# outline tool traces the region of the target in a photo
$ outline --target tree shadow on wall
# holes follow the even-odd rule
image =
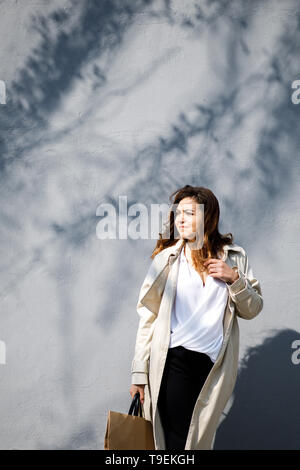
[[[241,370],[238,376],[234,392],[234,401],[226,419],[219,426],[216,436],[214,450],[223,449],[248,449],[252,450],[257,449],[300,449],[300,381],[299,377],[300,367],[292,362],[292,344],[295,339],[299,339],[300,333],[289,329],[282,331],[267,339],[260,345],[249,349],[241,365]]]
[[[151,202],[155,202],[185,183],[210,187],[221,188],[215,175],[219,171],[224,172],[223,179],[233,183],[234,190],[231,197],[224,192],[222,196],[222,205],[229,215],[228,226],[235,226],[237,220],[250,220],[257,231],[265,229],[266,218],[273,214],[276,204],[289,197],[292,189],[296,185],[295,158],[300,144],[299,109],[291,100],[291,84],[299,74],[296,57],[300,58],[300,11],[284,19],[274,47],[270,51],[262,45],[258,55],[261,62],[254,66],[251,61],[252,47],[250,38],[255,32],[255,25],[259,14],[256,8],[259,2],[215,2],[214,15],[196,14],[185,28],[193,28],[201,40],[204,28],[214,32],[226,59],[224,63],[208,53],[210,67],[218,77],[222,77],[223,87],[207,100],[196,96],[193,105],[178,111],[168,131],[164,131],[155,141],[141,149],[134,158],[133,172],[138,175],[136,187],[131,190],[138,200],[145,200],[147,193]],[[248,199],[243,211],[234,199],[234,194],[241,192]],[[246,134],[251,147],[244,152],[242,143]],[[224,24],[231,33],[226,35],[226,41],[221,41]],[[246,245],[252,243],[251,236],[244,234],[243,239]],[[233,4],[240,7],[234,12],[229,10]],[[157,200],[152,187],[159,187]],[[259,124],[254,132],[251,122]],[[260,119],[261,113],[265,116],[264,121]],[[234,142],[242,142],[238,147]],[[248,160],[247,166],[242,162]]]
[[[64,97],[70,90],[76,79],[84,80],[84,66],[107,53],[118,49],[122,43],[124,35],[139,12],[144,10],[154,0],[105,0],[101,1],[91,0],[84,2],[77,0],[70,0],[68,7],[59,7],[47,15],[39,13],[32,17],[30,30],[38,34],[40,40],[37,46],[30,51],[25,63],[18,71],[15,78],[7,90],[7,103],[5,107],[5,113],[0,113],[0,175],[5,172],[6,167],[16,159],[21,158],[41,143],[51,139],[48,134],[49,116],[59,108]],[[93,89],[100,93],[99,89],[106,83],[107,70],[101,68],[96,63],[92,70],[92,83]]]

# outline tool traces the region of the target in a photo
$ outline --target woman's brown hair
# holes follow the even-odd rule
[[[197,271],[202,272],[206,270],[202,263],[208,258],[217,258],[218,254],[222,254],[224,245],[233,243],[233,236],[231,232],[224,235],[220,234],[218,227],[220,212],[219,204],[217,199],[213,192],[207,188],[187,185],[173,192],[169,198],[172,204],[169,214],[166,229],[168,234],[168,238],[163,238],[163,234],[159,232],[159,238],[153,251],[151,256],[152,260],[160,251],[177,243],[178,238],[174,238],[175,223],[174,216],[174,206],[176,207],[183,198],[190,197],[197,202],[204,205],[204,236],[202,248],[198,250],[192,250],[191,253],[193,263]],[[188,240],[184,239],[185,244]],[[172,201],[173,196],[174,200]]]

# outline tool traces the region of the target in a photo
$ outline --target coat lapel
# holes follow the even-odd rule
[[[165,249],[161,254],[161,256],[156,256],[153,261],[154,263],[154,276],[149,275],[148,279],[145,280],[151,285],[141,300],[142,304],[151,311],[156,314],[158,314],[162,297],[172,264],[177,258],[183,246],[183,242],[180,238],[175,245]]]

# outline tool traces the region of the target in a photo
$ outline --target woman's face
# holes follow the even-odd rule
[[[203,214],[202,216],[201,206],[195,199],[190,197],[186,197],[181,200],[178,205],[175,212],[175,225],[180,235],[180,238],[185,239],[192,241],[196,238],[196,229],[198,236],[201,232],[200,228],[201,230],[203,219]]]

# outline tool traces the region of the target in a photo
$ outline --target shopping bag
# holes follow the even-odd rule
[[[144,418],[139,393],[137,392],[134,397],[130,406],[128,414],[111,411],[108,412],[108,416],[105,436],[104,449],[107,450],[155,450],[152,422]]]

